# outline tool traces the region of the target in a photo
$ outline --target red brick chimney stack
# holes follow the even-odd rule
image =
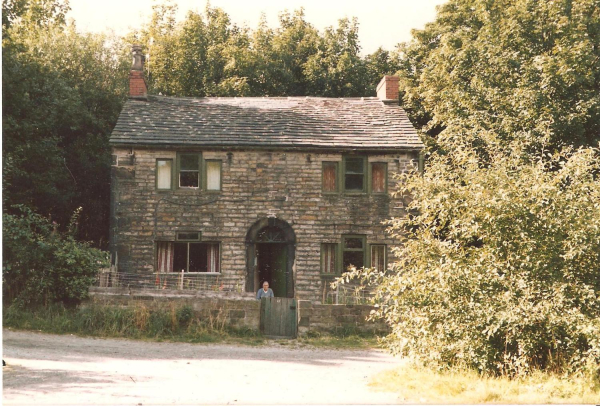
[[[380,100],[385,101],[398,101],[399,97],[399,77],[395,76],[385,75],[379,83],[377,87],[377,96]]]
[[[132,48],[133,62],[129,78],[129,94],[130,98],[147,98],[147,86],[144,77],[143,73],[143,69],[144,57],[142,53],[142,47],[139,45],[133,45]]]

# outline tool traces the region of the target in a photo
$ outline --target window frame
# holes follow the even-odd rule
[[[203,161],[201,152],[177,152],[177,166],[176,183],[177,189],[186,190],[202,190],[203,184]],[[198,187],[188,186],[180,186],[181,174],[181,163],[182,159],[180,158],[184,155],[197,155],[198,159]],[[193,170],[182,170],[185,172],[190,172]]]
[[[370,251],[367,247],[366,235],[362,234],[343,234],[341,237],[340,251],[339,260],[339,264],[341,273],[347,272],[347,270],[344,266],[344,256],[345,252],[363,252],[363,268],[366,264],[370,264],[370,256],[369,258]],[[357,238],[362,240],[362,249],[358,249],[354,248],[346,249],[345,246],[345,240],[351,238]]]
[[[175,171],[174,170],[173,158],[156,158],[155,163],[155,190],[160,191],[171,191],[173,190],[175,181],[174,176]],[[159,180],[158,173],[159,167],[158,162],[160,161],[170,161],[171,163],[171,184],[169,188],[159,188],[158,185],[158,178]]]
[[[339,161],[322,161],[321,182],[321,190],[323,194],[328,194],[332,195],[335,194],[339,194],[340,188],[340,165]],[[325,165],[333,163],[336,177],[335,182],[335,186],[334,191],[324,191],[325,181]]]
[[[387,194],[388,190],[388,163],[379,161],[373,161],[368,163],[368,186],[369,194],[378,195],[383,195]],[[373,164],[380,164],[384,165],[384,191],[380,192],[373,192]]]
[[[368,178],[367,179],[368,173],[367,157],[360,155],[343,155],[342,164],[342,179],[339,181],[342,183],[341,188],[345,194],[358,195],[368,194],[368,184],[367,186]],[[363,185],[362,190],[350,190],[346,189],[347,164],[347,159],[361,159],[363,166]]]
[[[202,180],[203,178],[202,190],[203,190],[209,193],[220,193],[222,190],[222,186],[223,182],[222,177],[222,171],[223,163],[221,159],[207,159],[202,161],[202,165],[204,170]],[[210,162],[214,162],[219,164],[219,190],[214,189],[208,190],[208,175],[207,164]]]
[[[220,275],[222,268],[222,245],[220,241],[216,241],[188,240],[177,240],[172,242],[175,244],[179,243],[186,244],[187,248],[186,267],[185,274],[191,274],[196,275],[200,274],[213,275]],[[219,254],[218,258],[219,272],[189,272],[190,260],[190,243],[201,244],[217,244],[218,246]],[[177,274],[181,274],[181,271],[174,270],[172,273]]]
[[[176,233],[176,237],[174,241],[175,242],[201,242],[202,240],[202,233],[199,231],[192,230],[188,231],[177,231]],[[180,234],[185,234],[187,233],[195,233],[199,234],[197,239],[179,238]]]
[[[384,268],[383,271],[388,270],[387,269],[388,260],[387,253],[387,246],[386,244],[378,243],[372,243],[374,244],[369,244],[369,260],[370,268],[374,268],[372,261],[372,251],[373,247],[383,247],[383,264]],[[379,270],[377,271],[382,271],[382,270],[377,269]]]

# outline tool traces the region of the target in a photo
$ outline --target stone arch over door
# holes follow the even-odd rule
[[[260,282],[258,279],[259,272],[258,265],[258,258],[257,254],[260,247],[270,243],[277,245],[278,249],[282,250],[285,257],[285,288],[287,297],[294,297],[295,293],[293,269],[295,258],[296,238],[295,233],[291,226],[285,221],[277,218],[262,218],[255,222],[249,229],[246,236],[246,292],[258,292]]]

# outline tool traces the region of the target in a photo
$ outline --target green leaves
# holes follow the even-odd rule
[[[77,242],[71,234],[62,234],[57,231],[58,225],[34,213],[23,205],[12,209],[20,214],[3,214],[3,299],[5,304],[30,305],[45,305],[55,302],[70,304],[77,303],[87,297],[89,288],[95,280],[98,270],[108,265],[107,253],[90,247],[85,243]],[[75,213],[72,224],[76,222],[77,213]]]

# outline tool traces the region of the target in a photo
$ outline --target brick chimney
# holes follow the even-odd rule
[[[380,100],[385,101],[397,101],[399,98],[399,77],[395,76],[385,75],[379,83],[377,87],[377,96]]]
[[[129,78],[129,98],[147,98],[147,86],[144,77],[143,73],[143,69],[144,57],[142,53],[142,47],[139,45],[133,45],[132,48],[133,62]]]

